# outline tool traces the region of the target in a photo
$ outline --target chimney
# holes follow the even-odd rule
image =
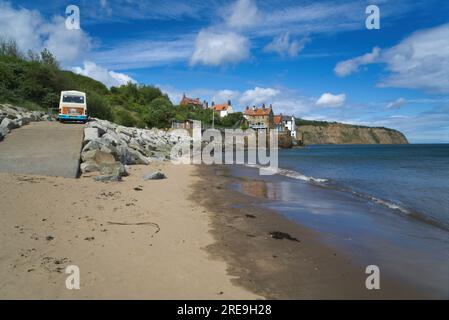
[[[263,103],[262,108],[265,109],[266,105],[265,107],[265,103]]]

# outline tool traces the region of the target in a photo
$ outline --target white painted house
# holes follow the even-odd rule
[[[281,114],[279,115],[274,116],[274,121],[275,127],[278,131],[279,132],[284,132],[288,130],[293,138],[296,139],[296,129],[295,118],[292,114],[292,116],[285,116]]]
[[[233,110],[230,99],[229,101],[225,104],[216,104],[218,105],[213,104],[212,107],[215,112],[219,113],[220,118],[225,117],[229,114],[233,113]]]

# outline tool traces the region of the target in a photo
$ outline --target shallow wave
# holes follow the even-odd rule
[[[354,190],[336,181],[330,179],[320,178],[305,175],[297,171],[282,168],[278,168],[273,172],[276,174],[302,181],[321,187],[328,189],[333,189],[342,192],[350,193],[358,197],[372,202],[392,210],[408,217],[444,230],[449,231],[449,226],[442,222],[436,220],[423,213],[409,209],[402,205],[388,200],[381,199],[372,195]],[[262,168],[262,166],[253,164],[248,164],[245,166],[256,168]]]
[[[307,176],[299,172],[292,170],[280,168],[276,169],[271,169],[275,175],[276,174],[281,175],[295,179],[304,181],[308,182],[319,183],[324,183],[328,181],[328,179],[318,178]],[[245,164],[245,166],[255,168],[259,168],[259,169],[263,168],[268,169],[267,167],[264,167],[260,165],[254,164]]]

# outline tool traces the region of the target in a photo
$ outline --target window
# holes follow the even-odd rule
[[[63,102],[70,103],[76,103],[83,104],[84,102],[84,97],[82,96],[76,96],[64,95],[63,98]]]

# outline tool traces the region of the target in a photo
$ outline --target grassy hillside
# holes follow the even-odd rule
[[[88,112],[90,116],[112,121],[127,126],[168,128],[173,120],[182,121],[189,119],[201,120],[206,125],[212,123],[212,110],[204,110],[195,108],[191,106],[184,107],[174,106],[166,95],[158,87],[130,83],[119,87],[108,88],[100,82],[85,76],[79,75],[67,70],[61,70],[58,63],[49,51],[45,50],[38,54],[29,51],[26,55],[18,50],[15,42],[0,40],[0,103],[11,103],[31,109],[39,109],[58,108],[60,92],[64,90],[75,90],[87,92]],[[242,113],[236,113],[224,118],[215,117],[215,126],[230,127],[242,120]]]

